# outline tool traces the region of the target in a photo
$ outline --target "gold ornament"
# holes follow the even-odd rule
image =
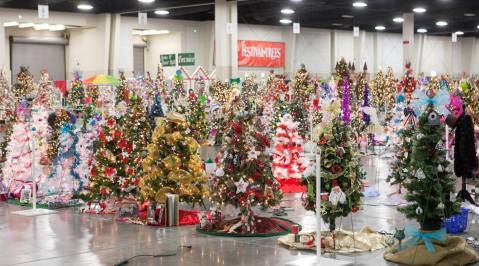
[[[168,120],[169,121],[175,123],[185,123],[186,121],[186,120],[185,116],[177,112],[169,112],[166,117]]]
[[[180,167],[181,161],[181,159],[177,156],[173,154],[171,154],[162,160],[163,165],[164,165],[167,170],[171,171]]]
[[[180,132],[173,132],[175,133],[165,134],[165,138],[168,145],[173,146],[180,140],[182,139],[182,136]]]
[[[168,175],[168,179],[176,181],[182,184],[186,184],[192,181],[192,177],[190,173],[184,170],[180,169],[179,170],[175,170],[170,172]]]
[[[199,171],[200,171],[202,166],[201,159],[200,160],[199,156],[191,156],[191,157],[188,163],[188,168],[194,172]]]
[[[186,145],[190,151],[190,152],[195,153],[200,147],[196,140],[195,139],[190,137],[186,137],[185,140]]]

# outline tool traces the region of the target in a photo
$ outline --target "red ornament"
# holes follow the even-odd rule
[[[109,120],[108,118],[107,125],[107,126],[111,128],[115,126],[116,124],[116,122],[114,118],[110,118]]]
[[[132,167],[128,167],[126,171],[128,175],[133,175],[134,173],[134,169]]]
[[[114,132],[114,138],[116,138],[117,139],[122,137],[123,135],[123,133],[121,131],[117,130]]]
[[[353,207],[352,210],[353,213],[355,213],[360,209],[357,207]]]
[[[91,171],[90,175],[93,177],[96,177],[97,175],[96,171],[94,171],[96,170],[92,168]]]
[[[101,188],[99,192],[101,196],[102,195],[107,195],[107,192],[106,188]]]
[[[107,176],[109,177],[114,175],[115,173],[116,175],[116,169],[111,167],[106,167],[105,170],[106,177]]]

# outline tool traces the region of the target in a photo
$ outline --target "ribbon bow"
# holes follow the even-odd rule
[[[423,241],[426,248],[429,253],[433,253],[436,251],[432,242],[434,240],[444,243],[446,235],[446,230],[445,228],[435,231],[425,233],[411,226],[406,226],[405,233],[406,237],[412,237],[404,244],[402,249],[405,249],[409,247],[417,245],[419,241]]]
[[[446,109],[445,105],[449,103],[450,96],[448,92],[444,90],[438,90],[435,96],[431,98],[427,96],[425,92],[421,90],[415,90],[412,97],[414,99],[412,103],[412,107],[415,113],[420,117],[428,105],[433,105],[438,113],[442,115],[446,115],[450,112]]]

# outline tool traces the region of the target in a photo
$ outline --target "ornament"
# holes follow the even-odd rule
[[[254,147],[248,152],[248,159],[249,161],[258,159],[258,154],[259,156],[260,152],[256,151]]]
[[[418,139],[416,140],[421,140],[424,136],[424,134],[420,133],[418,133],[416,137]]]
[[[420,170],[417,170],[415,176],[419,179],[421,180],[425,178],[426,177],[422,169],[418,169]]]
[[[440,202],[437,207],[439,210],[443,210],[445,207],[444,203],[442,202]]]
[[[243,179],[240,179],[239,182],[234,182],[234,183],[236,187],[236,194],[243,193],[245,193],[247,190],[247,186],[248,188],[249,183],[244,181]]]
[[[405,158],[403,159],[407,159],[408,157],[408,152],[405,152],[403,157]]]
[[[162,160],[162,162],[166,169],[172,171],[170,170],[175,170],[173,169],[178,168],[181,162],[181,160],[178,156],[171,154]]]
[[[333,180],[332,183],[332,190],[329,195],[329,201],[335,206],[339,204],[344,204],[346,201],[346,195],[341,189],[338,184],[338,182],[337,180]]]
[[[441,125],[440,124],[440,118],[439,114],[435,111],[431,111],[428,115],[428,125],[433,126]]]
[[[440,163],[437,168],[438,172],[444,172],[444,168]]]
[[[218,168],[217,170],[216,168],[215,175],[218,177],[223,177],[225,173],[223,168]]]
[[[423,209],[421,207],[417,207],[416,209],[416,213],[417,215],[421,215],[423,213]]]

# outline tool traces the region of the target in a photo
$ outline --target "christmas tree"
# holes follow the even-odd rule
[[[404,129],[399,130],[400,138],[399,144],[395,147],[396,151],[396,155],[395,156],[396,160],[392,163],[391,170],[392,171],[385,181],[389,182],[392,185],[399,185],[398,191],[399,195],[402,192],[401,189],[402,186],[409,174],[409,167],[411,162],[413,146],[413,139],[415,130],[413,125],[415,124],[407,123]]]
[[[289,104],[288,111],[292,116],[294,120],[299,123],[298,131],[300,135],[304,138],[309,135],[309,127],[308,112],[309,106],[310,96],[313,91],[314,87],[310,79],[309,73],[307,71],[304,65],[302,65],[300,70],[296,74],[291,86],[293,94],[292,95],[292,99]]]
[[[83,84],[81,78],[81,73],[77,71],[73,72],[74,78],[71,83],[71,89],[69,93],[68,92],[67,102],[69,106],[76,107],[82,106],[85,102],[85,92]]]
[[[206,97],[195,97],[189,97],[189,107],[187,113],[187,118],[189,126],[189,132],[191,135],[197,142],[202,143],[207,139],[209,131],[208,123],[206,113]]]
[[[75,119],[72,114],[65,109],[58,109],[55,113],[51,113],[48,118],[48,122],[50,127],[51,134],[48,141],[48,150],[47,155],[49,160],[53,160],[57,156],[59,145],[58,139],[60,135],[61,128],[66,124],[75,124]]]
[[[6,149],[12,133],[13,125],[15,118],[14,106],[15,104],[15,99],[12,94],[7,80],[5,72],[2,70],[0,73],[0,101],[3,107],[0,111],[0,163],[4,162],[6,158]]]
[[[343,98],[343,90],[342,90],[344,86],[343,83],[346,78],[349,82],[350,76],[350,68],[344,58],[340,58],[342,59],[336,63],[335,69],[335,73],[337,84],[337,91],[339,98]]]
[[[35,180],[42,182],[48,175],[49,170],[50,162],[48,158],[48,144],[49,132],[48,117],[49,113],[47,109],[42,106],[34,105],[32,109],[32,117],[31,117],[33,125],[31,129],[33,138],[35,145],[35,150],[34,173]]]
[[[386,93],[388,89],[386,85],[386,81],[383,74],[382,70],[379,70],[376,74],[375,78],[372,82],[371,92],[372,96],[372,100],[373,106],[374,106],[380,110],[384,110],[387,103]]]
[[[79,138],[76,146],[76,150],[79,155],[79,163],[74,170],[75,170],[84,186],[85,187],[89,187],[89,182],[90,174],[92,169],[92,165],[94,153],[94,143],[97,138],[99,125],[96,117],[88,119],[84,124],[82,128],[76,132]]]
[[[299,181],[302,177],[302,174],[306,167],[303,156],[303,146],[304,140],[298,133],[298,124],[294,122],[292,116],[287,114],[282,117],[275,135],[273,139],[274,143],[274,148],[272,164],[273,174],[276,179],[281,185],[282,192],[300,192],[303,190],[299,188],[298,189]]]
[[[239,228],[240,234],[251,234],[255,233],[257,220],[255,218],[251,208],[256,205],[260,205],[266,208],[272,206],[279,204],[281,197],[279,186],[272,173],[268,154],[265,151],[270,145],[269,139],[261,133],[256,131],[253,127],[255,117],[250,114],[236,116],[230,123],[221,152],[223,156],[219,168],[211,179],[212,201],[221,204],[230,204],[240,209],[241,217],[240,223],[232,227]]]
[[[329,229],[333,232],[336,228],[335,218],[346,216],[352,212],[356,212],[360,208],[362,193],[362,184],[361,180],[365,175],[359,163],[359,157],[357,152],[357,148],[352,137],[352,132],[339,115],[339,104],[336,102],[324,107],[325,112],[322,124],[316,129],[319,148],[321,149],[321,192],[321,205],[318,209],[316,205],[316,180],[315,176],[310,176],[305,178],[305,182],[308,186],[308,193],[304,200],[304,205],[307,210],[320,211],[321,215],[325,222],[329,224]]]
[[[20,187],[22,182],[32,181],[32,161],[31,136],[30,125],[27,120],[29,115],[27,102],[22,101],[17,108],[17,120],[13,126],[11,135],[6,150],[6,160],[2,168],[3,172],[3,181],[5,186],[11,189],[10,192],[16,189],[17,180],[19,183]]]
[[[117,87],[116,94],[116,102],[117,104],[123,101],[128,101],[129,99],[129,95],[130,91],[129,84],[124,74],[124,72],[120,72],[120,83]]]
[[[413,71],[410,63],[407,63],[405,67],[406,67],[406,71],[401,81],[398,86],[398,91],[402,91],[405,95],[408,102],[409,103],[412,99],[412,95],[413,93],[416,89],[416,81],[414,77]]]
[[[24,66],[20,67],[20,72],[17,74],[16,79],[16,83],[12,88],[12,90],[15,96],[19,99],[23,99],[28,97],[32,97],[35,95],[33,95],[36,89],[36,86],[33,81],[33,77],[28,70],[28,68]]]
[[[248,110],[252,110],[254,105],[256,105],[257,99],[256,99],[258,91],[258,85],[254,80],[254,76],[249,76],[243,81],[240,96],[241,100],[245,107],[244,109]]]
[[[46,108],[50,108],[54,106],[60,106],[60,98],[59,91],[55,87],[47,71],[43,69],[41,72],[39,85],[38,87],[38,91],[34,100],[33,105],[38,108],[40,106]]]
[[[444,127],[440,124],[439,115],[434,110],[433,106],[429,105],[419,119],[418,127],[413,144],[409,170],[406,179],[405,186],[408,192],[405,197],[410,204],[407,206],[399,208],[399,211],[405,214],[408,219],[415,218],[420,225],[422,230],[440,230],[442,218],[449,217],[459,212],[460,208],[460,201],[450,201],[450,194],[455,192],[455,178],[448,169],[449,162],[446,158],[446,152],[442,138],[444,131]]]
[[[147,157],[142,161],[143,172],[143,176],[140,183],[141,198],[151,202],[166,203],[166,193],[178,194],[181,201],[195,204],[196,203],[203,204],[203,200],[208,194],[206,174],[202,168],[202,163],[198,153],[199,145],[193,138],[185,135],[185,131],[188,126],[186,119],[183,115],[173,112],[169,112],[166,119],[158,119],[158,124],[153,133],[152,138],[152,142],[147,146],[148,153]]]
[[[386,105],[387,110],[389,111],[393,109],[396,102],[396,96],[397,84],[391,67],[388,67],[388,69],[386,73],[385,80],[386,93],[385,97]]]
[[[59,202],[67,204],[72,197],[79,194],[83,187],[83,184],[78,174],[73,170],[79,165],[79,155],[76,150],[76,145],[78,141],[78,137],[74,132],[74,124],[64,123],[60,129],[60,133],[58,141],[58,153],[56,157],[53,161],[52,170],[50,174],[45,181],[39,187],[39,191],[46,197],[41,201],[44,203],[55,202]]]
[[[156,119],[160,117],[164,117],[163,105],[162,104],[161,93],[156,93],[155,98],[153,104],[150,108],[149,113],[150,124],[153,126],[156,126]]]
[[[289,105],[290,97],[288,93],[288,87],[285,81],[285,76],[280,76],[275,80],[274,89],[275,93],[273,97],[273,109],[271,113],[272,117],[271,117],[270,121],[271,134],[276,132],[277,125],[283,116],[288,113],[288,109]]]

